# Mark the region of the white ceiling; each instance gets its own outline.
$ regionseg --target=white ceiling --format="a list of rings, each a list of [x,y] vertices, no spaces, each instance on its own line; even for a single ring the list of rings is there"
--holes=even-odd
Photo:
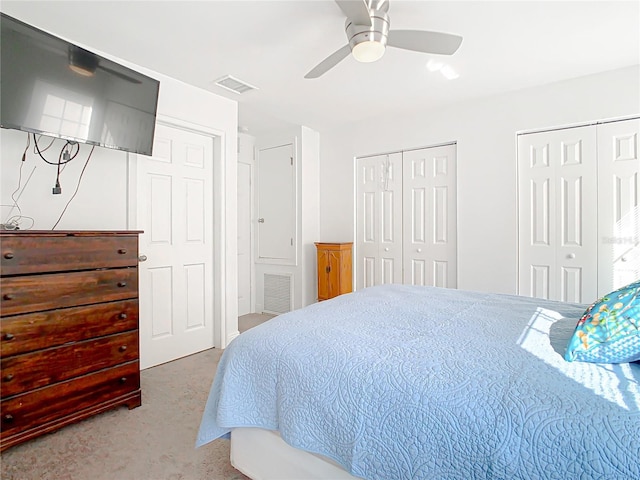
[[[0,10],[35,26],[239,102],[239,123],[256,136],[289,124],[304,124],[319,131],[395,111],[414,111],[623,67],[640,64],[640,1],[418,1],[390,0],[390,29],[418,29],[455,33],[465,37],[460,48],[452,57],[430,55],[390,48],[380,62],[364,65],[349,57],[319,79],[307,80],[302,77],[325,57],[347,43],[342,12],[333,0],[299,1],[69,1],[2,1]],[[212,83],[228,73],[260,89],[241,95],[228,92]],[[428,59],[446,60],[461,76],[448,81],[438,72],[431,72],[425,67]]]

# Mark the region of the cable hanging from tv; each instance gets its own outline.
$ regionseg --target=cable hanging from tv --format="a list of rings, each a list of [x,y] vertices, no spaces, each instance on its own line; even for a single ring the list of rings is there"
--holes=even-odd
[[[34,147],[41,159],[48,164],[57,166],[57,171],[55,184],[52,190],[52,194],[61,194],[62,190],[60,184],[60,180],[61,166],[66,164],[76,158],[80,151],[80,147],[78,143],[74,141],[67,140],[60,150],[57,162],[52,162],[46,159],[39,147],[35,132],[33,135]],[[75,148],[75,153],[71,154],[70,149]]]

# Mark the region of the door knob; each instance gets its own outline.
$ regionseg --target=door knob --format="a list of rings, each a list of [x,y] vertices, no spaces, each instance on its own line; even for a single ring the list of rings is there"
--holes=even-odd
[[[264,223],[264,218],[259,218],[258,221],[258,223]]]
[[[140,255],[138,258],[139,262],[143,262],[147,260],[148,257],[145,255]]]
[[[416,253],[421,253],[422,251],[421,247],[420,249],[419,247],[416,251],[418,252]]]
[[[567,255],[567,259],[575,259],[576,255],[573,253],[571,253]]]
[[[390,251],[389,250],[389,247],[385,247],[384,250],[386,252]]]

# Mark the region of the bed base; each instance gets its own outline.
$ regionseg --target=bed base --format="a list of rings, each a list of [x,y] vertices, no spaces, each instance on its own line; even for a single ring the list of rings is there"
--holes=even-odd
[[[286,443],[277,432],[256,428],[236,428],[231,431],[231,464],[238,470],[254,480],[362,480],[347,472],[336,463],[325,457],[294,448]]]

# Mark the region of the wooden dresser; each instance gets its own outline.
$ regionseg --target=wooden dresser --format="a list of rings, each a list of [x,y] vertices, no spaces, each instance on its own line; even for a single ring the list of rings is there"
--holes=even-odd
[[[1,231],[0,236],[0,302],[1,422],[0,445],[1,450],[119,405],[126,405],[130,409],[141,405],[139,365],[138,306],[138,231]]]
[[[318,280],[318,300],[320,301],[329,299],[345,293],[352,293],[352,243],[324,243],[316,242],[317,254]]]

